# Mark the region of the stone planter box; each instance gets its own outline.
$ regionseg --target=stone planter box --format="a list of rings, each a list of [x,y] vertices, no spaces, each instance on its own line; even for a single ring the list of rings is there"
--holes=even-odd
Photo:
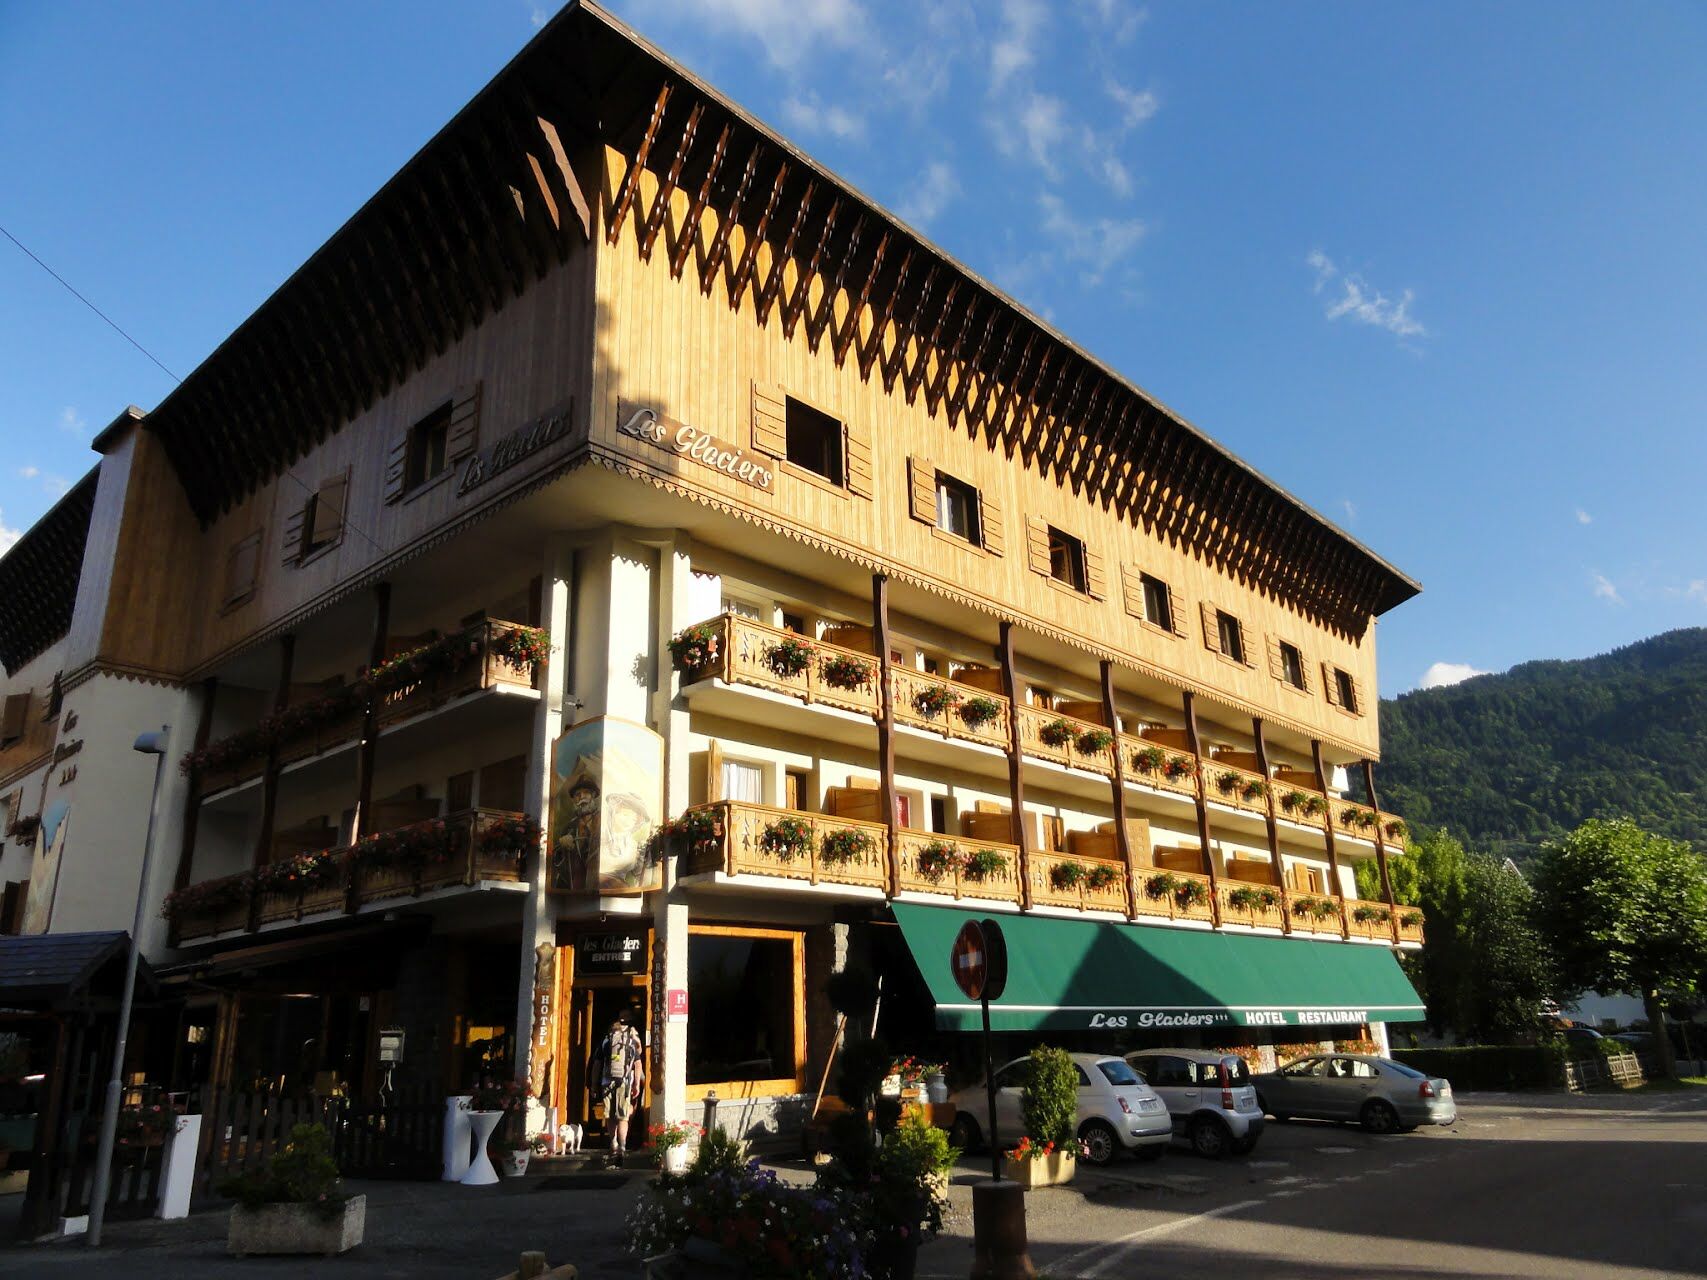
[[[325,1218],[307,1204],[274,1204],[251,1210],[238,1204],[231,1209],[228,1233],[228,1252],[234,1256],[294,1254],[335,1256],[362,1243],[365,1225],[365,1195],[355,1195],[346,1202],[340,1215]]]
[[[1069,1153],[1057,1152],[1041,1158],[1016,1160],[1007,1157],[1003,1162],[1003,1178],[1019,1183],[1026,1190],[1069,1183],[1076,1174],[1076,1159]]]

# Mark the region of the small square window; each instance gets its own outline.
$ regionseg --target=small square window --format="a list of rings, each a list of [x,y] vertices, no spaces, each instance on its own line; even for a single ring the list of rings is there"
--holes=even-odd
[[[1354,714],[1360,713],[1356,683],[1351,675],[1342,669],[1335,668],[1334,676],[1340,704],[1346,710]]]
[[[978,516],[978,494],[976,489],[939,471],[936,475],[936,528],[963,539],[974,545],[981,545],[981,534]]]
[[[1144,620],[1163,630],[1172,632],[1174,623],[1167,583],[1149,574],[1140,574],[1143,596]]]
[[[1219,651],[1225,656],[1242,664],[1245,660],[1245,651],[1241,624],[1236,617],[1224,611],[1217,610],[1217,624]]]
[[[1282,673],[1285,683],[1297,689],[1305,689],[1304,669],[1301,651],[1294,645],[1282,640],[1279,645]]]
[[[448,402],[412,426],[409,434],[405,464],[405,491],[416,489],[444,472],[448,466],[447,443],[452,407]]]
[[[844,485],[844,434],[842,422],[791,397],[786,400],[786,457],[788,462],[818,475],[838,487]]]
[[[1048,531],[1048,541],[1050,572],[1051,577],[1080,592],[1087,591],[1086,580],[1084,546],[1080,540],[1050,525]]]

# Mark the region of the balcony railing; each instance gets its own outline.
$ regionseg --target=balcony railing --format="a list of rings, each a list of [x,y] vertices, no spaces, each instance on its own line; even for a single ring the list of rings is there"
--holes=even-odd
[[[1032,905],[1062,906],[1080,910],[1112,912],[1123,916],[1128,914],[1130,883],[1124,864],[1107,860],[1084,858],[1053,852],[1030,852],[1026,859]]]
[[[264,717],[256,726],[219,739],[183,758],[181,769],[194,775],[199,792],[205,795],[250,781],[264,773],[271,752],[283,766],[353,741],[359,735],[370,698],[374,700],[376,719],[382,725],[393,724],[471,692],[503,686],[532,688],[535,662],[530,655],[541,633],[517,623],[489,620],[394,659],[351,683]]]
[[[1269,800],[1272,784],[1260,774],[1211,759],[1202,762],[1206,798],[1266,817],[1269,811]]]
[[[1195,798],[1199,773],[1197,758],[1191,754],[1135,736],[1122,734],[1119,741],[1123,756],[1123,768],[1126,779],[1191,798]]]
[[[893,713],[896,723],[1007,751],[1010,744],[1011,703],[1008,698],[898,665],[891,668]]]
[[[711,825],[705,836],[683,836],[685,872],[721,871],[729,875],[762,875],[806,882],[883,889],[888,884],[888,841],[886,828],[881,824],[777,808],[748,802],[726,801],[700,807],[690,812],[705,816]]]
[[[1134,911],[1137,916],[1177,920],[1193,920],[1215,923],[1216,909],[1210,877],[1197,873],[1144,868],[1139,871],[1134,890]]]
[[[1216,887],[1220,921],[1224,924],[1231,923],[1257,928],[1266,928],[1285,931],[1287,920],[1285,891],[1274,886],[1235,881],[1223,881]]]
[[[239,874],[202,881],[170,894],[162,908],[179,942],[329,912],[355,909],[372,902],[487,881],[518,881],[523,877],[527,856],[539,847],[539,827],[523,814],[492,810],[468,810],[370,836],[356,845],[303,854]]]
[[[1069,767],[1083,769],[1109,776],[1115,771],[1112,748],[1116,737],[1105,725],[1033,706],[1021,706],[1019,710],[1019,737],[1021,748],[1026,755]]]
[[[1019,904],[1022,900],[1021,869],[1022,855],[1014,845],[902,829],[897,834],[899,861],[898,889],[905,892],[936,894],[956,899],[978,899]]]
[[[870,654],[765,625],[736,615],[726,614],[685,631],[677,639],[677,663],[688,682],[711,677],[798,697],[808,703],[819,703],[870,715],[879,715],[878,660]],[[699,636],[704,644],[702,661],[685,660],[680,651],[683,637]]]

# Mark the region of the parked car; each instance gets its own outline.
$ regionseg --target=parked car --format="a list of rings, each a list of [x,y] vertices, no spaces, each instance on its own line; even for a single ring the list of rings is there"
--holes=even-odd
[[[1256,1145],[1265,1123],[1247,1064],[1240,1057],[1215,1050],[1171,1049],[1139,1050],[1126,1055],[1126,1061],[1166,1103],[1175,1135],[1187,1140],[1197,1154],[1210,1158],[1249,1153]]]
[[[1560,1029],[1558,1033],[1570,1049],[1592,1052],[1598,1051],[1598,1042],[1606,1038],[1596,1029],[1580,1024],[1574,1024]]]
[[[1257,1075],[1254,1080],[1261,1108],[1280,1123],[1296,1117],[1359,1122],[1369,1133],[1407,1132],[1423,1124],[1453,1124],[1458,1117],[1449,1081],[1429,1076],[1405,1064],[1375,1056],[1334,1054],[1310,1056],[1293,1062],[1275,1072]]]
[[[1098,1165],[1108,1165],[1123,1149],[1149,1160],[1163,1155],[1172,1137],[1166,1104],[1120,1058],[1088,1053],[1070,1054],[1078,1077],[1078,1135],[1086,1148],[1085,1160]],[[1024,1131],[1021,1095],[1030,1069],[1030,1058],[1020,1058],[995,1070],[998,1140],[1005,1146],[1018,1142]],[[957,1113],[951,1133],[952,1141],[969,1152],[983,1147],[988,1109],[986,1085],[982,1081],[953,1095]]]

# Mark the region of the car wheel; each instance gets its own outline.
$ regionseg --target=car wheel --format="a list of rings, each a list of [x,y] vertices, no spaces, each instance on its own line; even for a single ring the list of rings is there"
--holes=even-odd
[[[1228,1154],[1232,1147],[1231,1136],[1224,1123],[1214,1116],[1203,1115],[1195,1118],[1191,1123],[1188,1134],[1194,1152],[1203,1158],[1218,1159]]]
[[[1388,1103],[1379,1099],[1373,1099],[1364,1106],[1360,1116],[1362,1126],[1368,1133],[1385,1134],[1396,1132],[1399,1126],[1399,1118],[1394,1108]]]
[[[1089,1120],[1079,1129],[1079,1137],[1085,1145],[1085,1158],[1088,1163],[1101,1167],[1111,1164],[1120,1150],[1119,1138],[1114,1129],[1105,1122],[1098,1120]]]
[[[970,1154],[981,1148],[982,1144],[981,1132],[977,1123],[968,1113],[960,1112],[956,1116],[950,1131],[950,1144],[961,1148],[963,1152]]]

